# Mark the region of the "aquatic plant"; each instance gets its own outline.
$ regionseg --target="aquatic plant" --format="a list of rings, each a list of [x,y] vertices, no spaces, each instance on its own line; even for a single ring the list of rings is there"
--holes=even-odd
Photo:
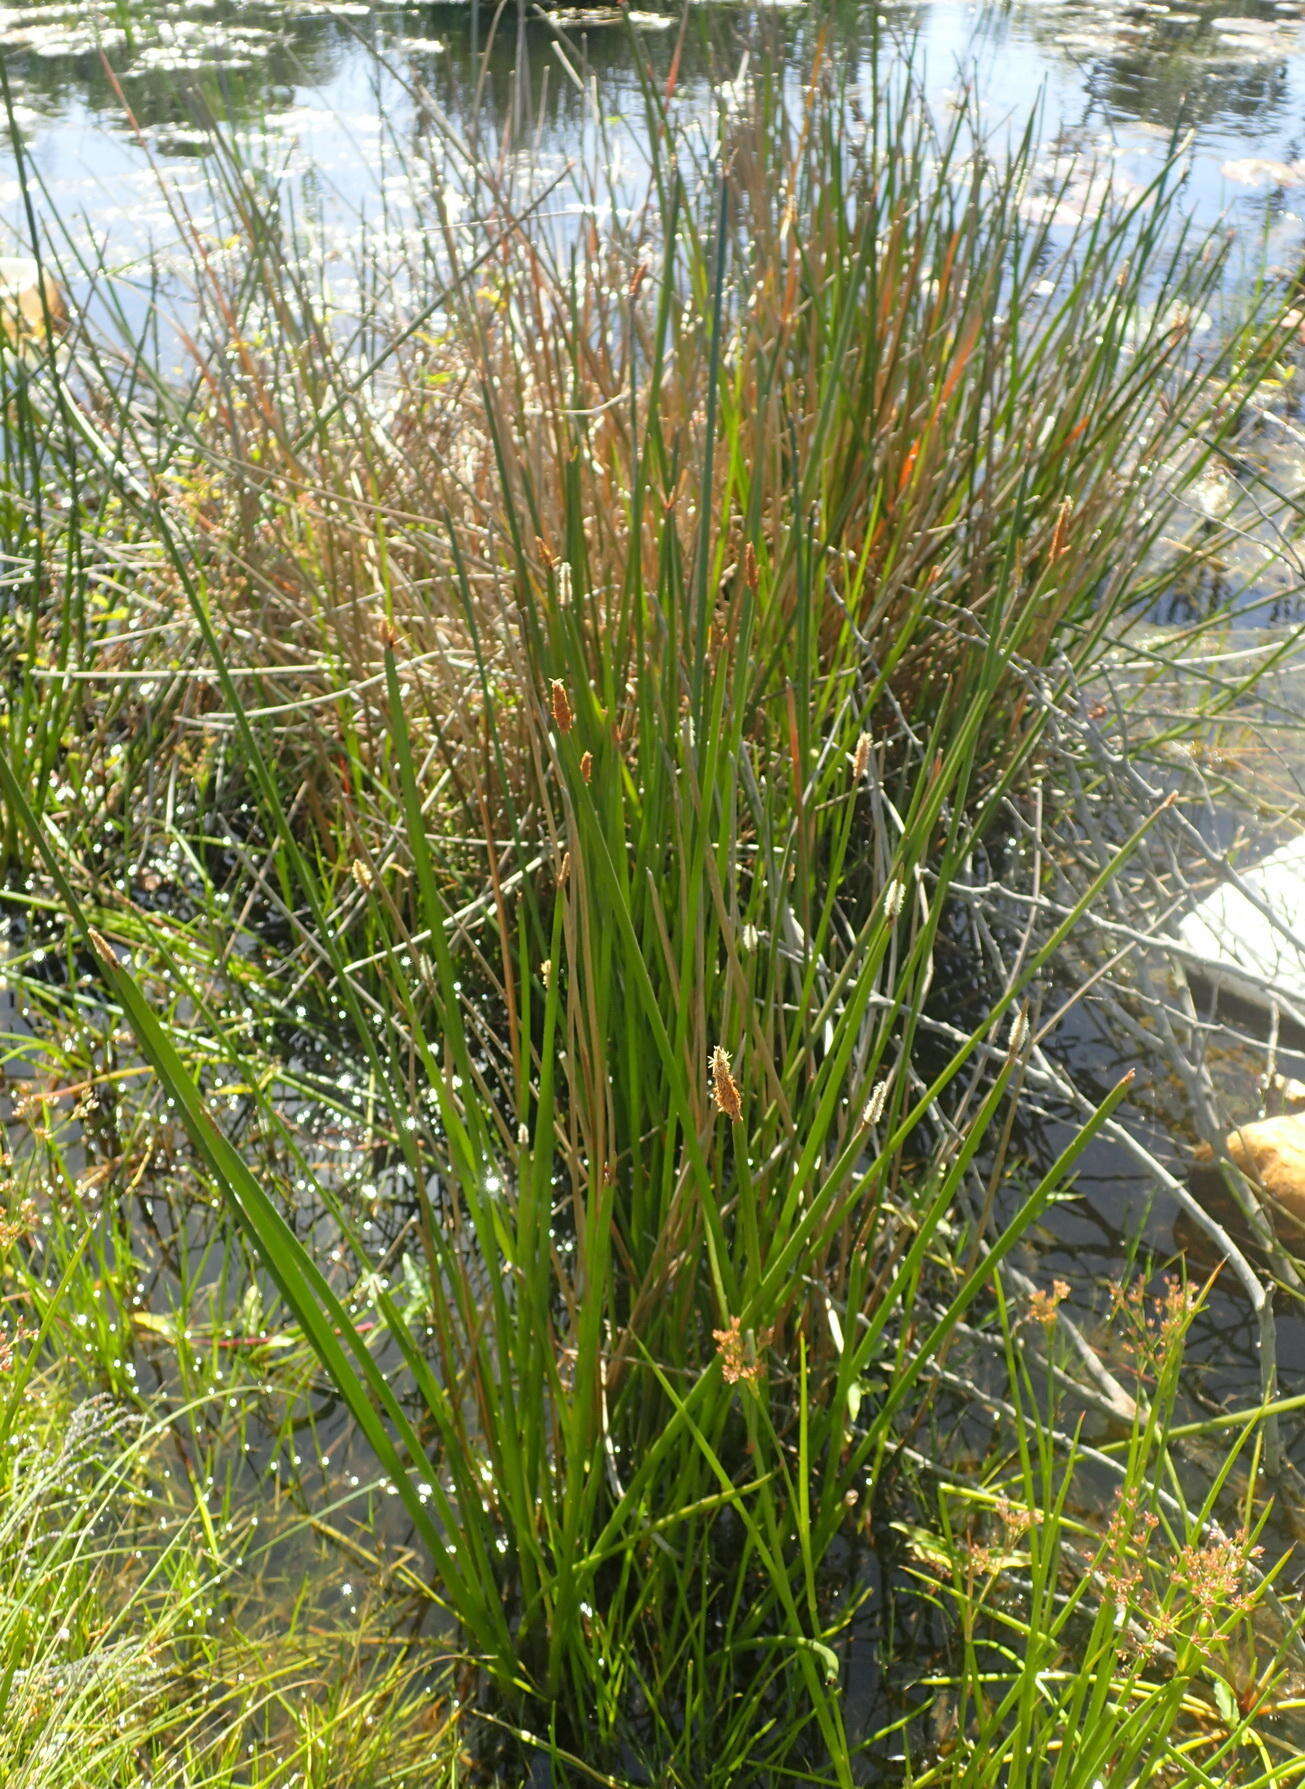
[[[940,1046],[927,1024],[954,891],[1020,797],[1047,777],[1046,720],[1128,617],[1210,551],[1209,529],[1184,539],[1182,501],[1281,339],[1249,322],[1198,355],[1187,322],[1214,301],[1219,246],[1185,240],[1165,185],[1058,234],[1054,208],[1027,216],[1034,137],[993,150],[963,109],[939,128],[906,76],[860,93],[822,63],[799,96],[764,66],[708,128],[650,81],[647,201],[598,227],[591,190],[560,225],[470,145],[466,223],[444,209],[396,317],[372,313],[352,339],[322,309],[284,218],[232,161],[227,194],[250,251],[236,280],[197,238],[193,378],[179,386],[134,343],[125,374],[92,329],[11,374],[5,524],[31,600],[7,625],[27,672],[0,751],[9,863],[22,868],[27,925],[56,923],[70,978],[93,975],[188,1137],[190,1170],[224,1205],[405,1508],[480,1717],[570,1780],[855,1782],[872,1767],[931,1781],[1017,1781],[1034,1741],[1058,1783],[1129,1782],[1159,1743],[1176,1782],[1210,1780],[1185,1722],[1204,1662],[1273,1590],[1254,1541],[1213,1537],[1222,1479],[1195,1510],[1155,1496],[1189,1577],[1161,1599],[1166,1685],[1120,1645],[1118,1613],[1143,1582],[1114,1529],[1093,1540],[1065,1509],[1089,1469],[1116,1484],[1129,1512],[1169,1473],[1167,1393],[1138,1398],[1128,1445],[1088,1451],[1034,1391],[1009,1320],[1014,1255],[1124,1095],[1122,1084],[1025,1184],[1008,1160],[1012,1108],[1036,1047],[1025,998],[1155,816],[1133,812],[1122,844],[1061,916],[1032,933],[970,1030]],[[356,1119],[403,1199],[402,1248],[377,1256],[348,1176],[317,1172],[279,1097],[294,1082]],[[940,1415],[959,1338],[994,1338],[1017,1466],[964,1471]],[[956,1535],[955,1508],[987,1509],[996,1483],[1025,1512],[1031,1590],[998,1607],[989,1541]],[[954,1659],[931,1671],[894,1634],[922,1551],[935,1604],[958,1609]],[[214,1111],[218,1088],[292,1164],[283,1180]],[[868,1715],[848,1691],[868,1631],[888,1684]],[[352,1061],[353,1090],[293,1058],[306,1031]],[[1255,1701],[1228,1719],[1229,1746],[1262,1747]],[[163,913],[139,899],[146,872],[177,897]]]

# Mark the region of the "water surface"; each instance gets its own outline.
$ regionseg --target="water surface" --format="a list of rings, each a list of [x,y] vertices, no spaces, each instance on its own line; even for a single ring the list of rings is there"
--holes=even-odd
[[[589,81],[601,115],[641,134],[636,54],[664,75],[680,40],[680,14],[651,5],[623,20],[601,11],[565,13],[559,26],[512,2],[501,15],[481,5],[318,4],[309,0],[170,0],[169,5],[103,0],[77,5],[14,0],[0,8],[0,48],[13,116],[39,182],[38,209],[58,212],[120,262],[167,236],[172,225],[152,171],[161,166],[198,194],[216,131],[233,132],[276,180],[307,183],[337,222],[402,214],[407,196],[396,150],[410,148],[429,126],[420,95],[428,95],[457,130],[524,131],[544,162],[595,153]],[[1173,143],[1187,140],[1190,201],[1208,222],[1225,211],[1253,251],[1267,230],[1272,254],[1296,254],[1305,199],[1305,13],[1299,0],[1156,0],[1019,0],[1006,5],[910,0],[889,7],[719,4],[693,0],[677,62],[681,92],[707,94],[748,52],[776,46],[796,73],[809,66],[818,35],[849,64],[867,61],[877,29],[918,44],[935,98],[972,72],[994,130],[1041,105],[1049,174],[1070,148],[1108,156],[1121,186],[1150,179]],[[0,205],[11,228],[23,229],[12,151],[0,164]],[[565,39],[569,71],[555,51],[558,32]]]

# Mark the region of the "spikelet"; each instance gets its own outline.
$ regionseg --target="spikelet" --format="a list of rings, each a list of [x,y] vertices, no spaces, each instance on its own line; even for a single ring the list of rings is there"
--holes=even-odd
[[[710,1063],[714,1104],[718,1110],[733,1122],[741,1122],[742,1112],[740,1090],[732,1075],[729,1057],[723,1048],[719,1045],[713,1050]]]
[[[1073,507],[1072,497],[1066,495],[1059,508],[1054,524],[1048,555],[1048,562],[1053,565],[1067,549],[1065,538],[1067,526]]]
[[[566,688],[560,680],[553,679],[550,686],[550,713],[558,731],[564,734],[569,733],[574,724],[574,712]]]
[[[882,1116],[886,1103],[889,1087],[888,1077],[884,1077],[874,1086],[864,1109],[861,1122],[864,1127],[868,1128],[877,1124]]]

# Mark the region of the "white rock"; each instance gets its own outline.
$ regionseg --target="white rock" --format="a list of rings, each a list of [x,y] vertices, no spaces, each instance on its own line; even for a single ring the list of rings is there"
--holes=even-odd
[[[1178,939],[1185,956],[1209,981],[1266,1010],[1275,1004],[1305,1018],[1305,838],[1297,838],[1237,875],[1254,900],[1229,881],[1222,884],[1187,913],[1178,928]],[[1272,913],[1272,919],[1256,904],[1257,900]]]

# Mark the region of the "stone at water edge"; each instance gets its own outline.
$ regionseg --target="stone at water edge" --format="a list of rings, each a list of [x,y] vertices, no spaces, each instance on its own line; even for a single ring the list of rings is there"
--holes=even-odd
[[[1227,1155],[1261,1194],[1264,1209],[1280,1239],[1299,1250],[1305,1243],[1305,1114],[1295,1113],[1251,1122],[1229,1133],[1223,1146]]]
[[[1239,890],[1225,883],[1199,902],[1181,921],[1176,932],[1183,951],[1199,961],[1191,965],[1216,986],[1266,1011],[1277,994],[1282,1005],[1305,1016],[1305,954]],[[1286,844],[1241,874],[1241,881],[1260,898],[1288,932],[1305,941],[1305,837]]]
[[[1222,1152],[1243,1172],[1257,1195],[1257,1201],[1274,1235],[1294,1256],[1305,1257],[1305,1116],[1295,1115],[1252,1122],[1229,1134]],[[1188,1187],[1195,1199],[1241,1249],[1254,1252],[1260,1242],[1234,1198],[1208,1144],[1198,1150],[1188,1175]],[[1183,1253],[1209,1268],[1220,1259],[1202,1225],[1187,1213],[1179,1212],[1174,1221],[1174,1240]]]
[[[42,270],[34,259],[27,257],[0,257],[0,332],[12,344],[23,338],[39,336],[45,332],[47,317],[57,331],[66,323],[67,311],[62,289],[49,273]]]

